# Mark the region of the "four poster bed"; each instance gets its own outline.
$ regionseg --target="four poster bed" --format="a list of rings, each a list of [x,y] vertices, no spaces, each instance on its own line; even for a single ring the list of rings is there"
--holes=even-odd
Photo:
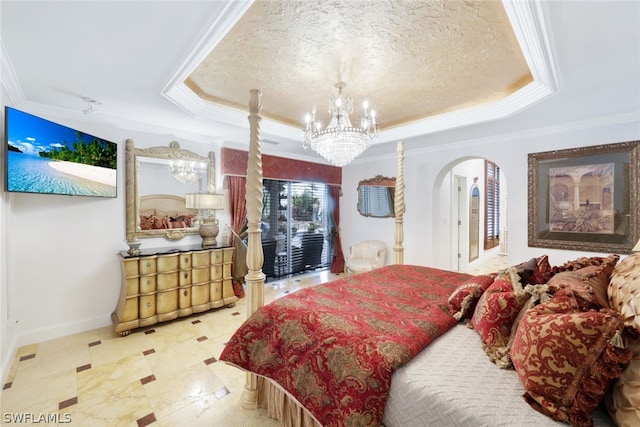
[[[624,316],[602,305],[602,283],[606,277],[604,303],[607,299],[606,288],[619,256],[583,258],[552,268],[544,255],[497,274],[478,276],[420,266],[403,265],[403,217],[404,213],[403,142],[398,143],[394,264],[300,290],[264,306],[260,221],[262,206],[262,171],[259,138],[260,92],[253,90],[250,102],[250,144],[246,195],[249,239],[246,274],[248,318],[226,345],[219,359],[247,371],[242,403],[245,408],[267,407],[268,414],[287,426],[493,426],[598,425],[615,425],[600,402],[629,363],[632,353],[621,345]],[[541,353],[549,343],[559,347],[560,359]],[[489,314],[494,306],[499,306],[500,325]],[[577,283],[570,282],[570,275],[580,276]],[[561,365],[561,372],[549,372]]]

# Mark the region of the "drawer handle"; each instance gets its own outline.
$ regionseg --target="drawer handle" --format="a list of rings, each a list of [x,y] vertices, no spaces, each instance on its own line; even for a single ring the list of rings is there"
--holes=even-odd
[[[151,303],[149,301],[147,304],[147,307],[151,307]]]
[[[147,262],[147,267],[151,267],[151,262]]]
[[[185,271],[184,276],[185,279],[188,278],[188,273],[186,272]]]
[[[186,290],[184,290],[184,293],[183,293],[185,297],[188,296],[188,291]]]
[[[150,285],[151,284],[151,280],[149,279],[147,279],[147,285]]]

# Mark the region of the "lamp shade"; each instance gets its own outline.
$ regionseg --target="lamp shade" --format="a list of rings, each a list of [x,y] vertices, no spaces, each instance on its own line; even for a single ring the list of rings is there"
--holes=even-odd
[[[640,239],[636,244],[634,248],[633,247],[632,252],[640,252]]]
[[[190,209],[213,210],[219,210],[223,209],[224,205],[224,196],[220,194],[200,193],[189,193],[185,195],[185,202],[186,208]]]

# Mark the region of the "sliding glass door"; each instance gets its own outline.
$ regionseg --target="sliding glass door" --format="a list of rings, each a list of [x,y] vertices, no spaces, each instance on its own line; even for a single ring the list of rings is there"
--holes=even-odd
[[[331,232],[331,206],[328,186],[324,184],[304,182],[281,181],[264,179],[262,226],[263,249],[264,257],[263,272],[269,277],[279,277],[329,267],[331,263],[332,243],[328,237]]]

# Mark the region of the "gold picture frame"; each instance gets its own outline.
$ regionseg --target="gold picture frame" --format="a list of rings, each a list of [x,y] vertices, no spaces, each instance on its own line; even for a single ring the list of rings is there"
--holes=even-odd
[[[628,254],[640,237],[640,176],[640,140],[528,154],[528,246],[535,247],[609,253]]]

